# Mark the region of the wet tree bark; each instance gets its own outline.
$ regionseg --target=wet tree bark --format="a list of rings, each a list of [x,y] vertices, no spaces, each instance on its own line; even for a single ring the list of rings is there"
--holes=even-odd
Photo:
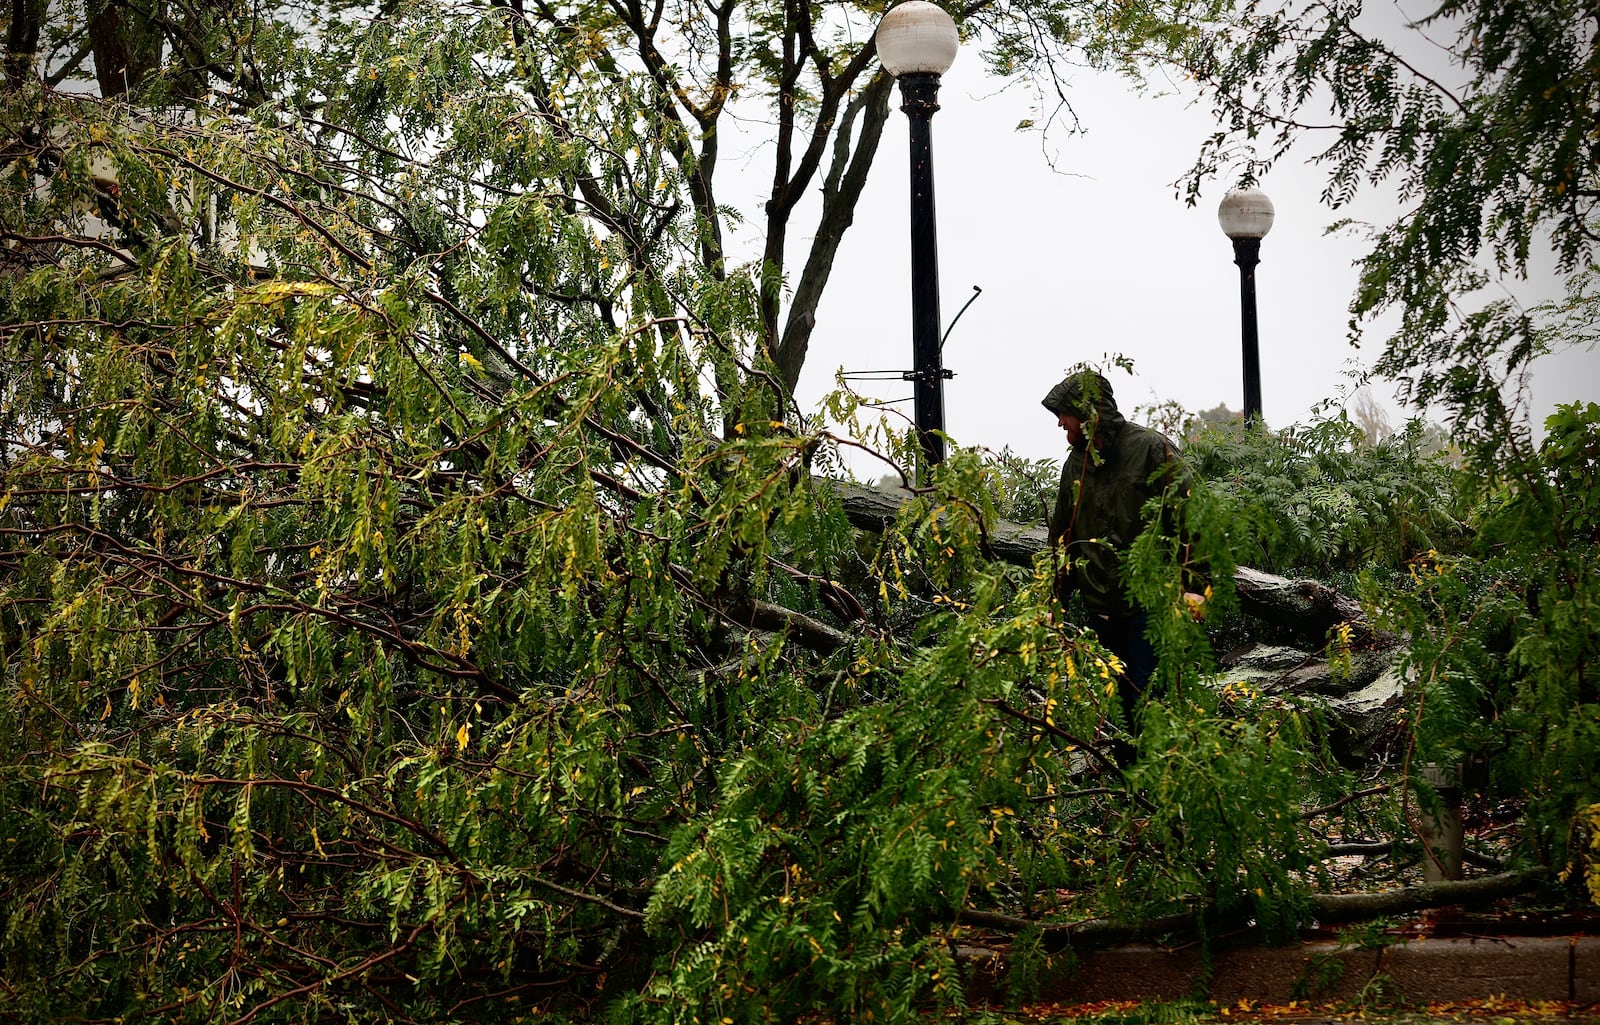
[[[1323,924],[1346,923],[1438,907],[1482,903],[1525,892],[1543,880],[1539,873],[1516,871],[1463,881],[1438,882],[1370,893],[1312,894],[1308,897],[1314,917]],[[1192,933],[1206,913],[1203,909],[1135,922],[1092,919],[1062,923],[1042,923],[1015,916],[971,909],[960,912],[959,920],[965,924],[1011,933],[1037,927],[1043,936],[1081,949]]]

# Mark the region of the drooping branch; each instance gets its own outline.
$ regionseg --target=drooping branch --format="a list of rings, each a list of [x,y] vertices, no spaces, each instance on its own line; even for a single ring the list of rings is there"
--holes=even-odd
[[[827,655],[850,645],[851,636],[805,614],[772,603],[756,600],[749,600],[726,609],[728,617],[740,625],[777,632],[785,632],[805,647]]]

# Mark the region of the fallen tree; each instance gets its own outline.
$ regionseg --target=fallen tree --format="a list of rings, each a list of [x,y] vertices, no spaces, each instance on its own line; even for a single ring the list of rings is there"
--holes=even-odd
[[[1400,638],[1374,628],[1358,601],[1317,580],[1287,578],[1241,565],[1233,571],[1232,580],[1242,613],[1293,639],[1298,645],[1252,643],[1223,654],[1219,660],[1228,680],[1244,681],[1264,692],[1303,700],[1325,710],[1334,724],[1333,739],[1342,757],[1358,761],[1370,753],[1371,745],[1394,720],[1405,691],[1397,664],[1407,651]],[[834,494],[851,523],[862,530],[880,532],[892,525],[913,493],[905,489],[883,488],[829,480],[818,483]],[[988,558],[1029,568],[1049,545],[1044,526],[997,520],[980,525],[976,542]]]
[[[164,16],[185,51],[166,76],[141,58],[120,78],[146,91],[119,100],[60,85],[86,55],[58,4],[18,3],[1,110],[4,231],[0,270],[0,721],[0,1018],[34,1021],[492,1020],[548,1011],[621,1023],[829,1018],[903,1023],[963,997],[946,942],[963,909],[1026,912],[1037,893],[1074,895],[1063,916],[1126,922],[1197,904],[1292,929],[1322,849],[1404,834],[1403,800],[1324,756],[1315,715],[1254,688],[1180,679],[1146,702],[1132,765],[1087,753],[1120,717],[1105,651],[1063,618],[1045,574],[996,572],[995,559],[1029,565],[1037,532],[984,519],[983,457],[958,450],[941,473],[939,515],[897,521],[870,544],[841,507],[802,483],[813,456],[844,442],[788,413],[815,295],[839,235],[823,231],[784,321],[782,260],[731,269],[721,245],[714,174],[723,101],[756,80],[687,87],[678,72],[726,75],[728,64],[655,42],[679,11],[411,1],[366,14],[341,1],[284,22],[262,5],[99,5],[95,33]],[[1505,789],[1528,794],[1539,859],[1580,849],[1575,818],[1594,798],[1592,640],[1571,612],[1593,607],[1591,427],[1574,414],[1552,427],[1553,448],[1486,503],[1491,559],[1465,571],[1431,555],[1404,616],[1437,695],[1405,737],[1430,755],[1482,736],[1461,715],[1516,729]],[[805,181],[821,181],[836,222],[858,193],[889,95],[863,32],[812,35],[811,5],[759,26],[692,22],[680,44],[752,60],[782,125],[813,115],[821,133],[790,149],[769,210],[774,247]],[[1330,622],[1353,622],[1332,595],[1292,585],[1270,598],[1319,652]],[[1252,470],[1236,479],[1257,501],[1239,543],[1267,537],[1290,509]],[[1299,505],[1382,510],[1405,475],[1354,500],[1351,474]],[[1362,559],[1371,525],[1355,515],[1306,537]],[[1076,21],[1027,3],[972,11],[975,20],[1040,14],[1076,33]],[[1462,626],[1503,629],[1515,648],[1456,642]],[[1384,540],[1409,560],[1419,538],[1403,523]],[[779,24],[798,49],[745,46]],[[187,95],[194,117],[139,114]],[[831,132],[855,142],[821,172]],[[1307,454],[1284,446],[1273,463],[1298,473]],[[31,46],[65,63],[40,78]]]
[[[1540,872],[1507,872],[1468,880],[1435,882],[1365,893],[1311,893],[1305,898],[1316,923],[1332,925],[1385,917],[1434,908],[1481,904],[1524,893],[1549,880]],[[1071,922],[1040,921],[992,912],[964,910],[959,918],[964,924],[1010,933],[1036,931],[1047,940],[1080,949],[1168,938],[1188,940],[1196,936],[1203,920],[1214,914],[1211,909],[1200,908],[1134,922],[1094,919]],[[1248,920],[1236,919],[1208,921],[1211,928],[1248,927]]]
[[[1290,579],[1246,567],[1237,567],[1232,578],[1244,613],[1289,631],[1316,648],[1326,643],[1331,630],[1342,623],[1351,627],[1356,643],[1393,647],[1397,640],[1372,629],[1359,602],[1316,580]],[[892,523],[913,492],[902,489],[888,489],[831,480],[820,482],[836,494],[850,522],[862,529],[880,532]],[[1000,520],[984,524],[978,541],[987,555],[1000,561],[1031,568],[1036,557],[1046,551],[1049,537],[1044,526]]]

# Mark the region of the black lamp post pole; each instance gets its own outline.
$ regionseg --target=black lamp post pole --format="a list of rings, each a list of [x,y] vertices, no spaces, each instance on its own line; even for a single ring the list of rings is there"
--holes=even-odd
[[[936,433],[944,431],[943,380],[950,375],[942,366],[940,347],[940,312],[931,128],[931,118],[938,109],[937,94],[941,76],[933,73],[909,73],[899,76],[903,110],[909,117],[910,153],[910,201],[913,345],[913,370],[906,376],[914,382],[914,420],[924,455],[930,466],[944,460],[944,439]]]
[[[1260,238],[1232,238],[1236,264],[1240,269],[1241,325],[1243,356],[1244,414],[1247,423],[1261,421],[1262,415],[1258,330],[1255,285],[1255,269],[1259,262]]]

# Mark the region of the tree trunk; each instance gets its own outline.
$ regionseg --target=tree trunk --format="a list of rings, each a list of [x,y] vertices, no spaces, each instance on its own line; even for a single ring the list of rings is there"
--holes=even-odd
[[[4,67],[7,84],[12,89],[19,89],[27,78],[35,74],[35,62],[46,5],[45,0],[12,0],[10,24],[7,31]]]
[[[1463,881],[1439,882],[1371,893],[1311,894],[1308,900],[1318,922],[1328,924],[1358,921],[1437,907],[1487,902],[1529,890],[1543,878],[1537,873],[1517,871]],[[970,910],[960,911],[959,920],[965,924],[1008,932],[1037,927],[1044,937],[1062,939],[1078,948],[1134,942],[1178,933],[1191,934],[1205,913],[1203,909],[1136,922],[1118,922],[1101,918],[1067,923],[1042,923],[1001,913]]]
[[[162,5],[156,4],[153,18],[121,0],[91,0],[87,27],[102,97],[107,98],[121,97],[137,89],[144,79],[160,65],[162,54],[162,36],[159,19]]]
[[[816,311],[844,236],[854,220],[854,213],[889,116],[893,79],[882,73],[848,104],[834,147],[833,161],[822,186],[823,206],[815,236],[792,297],[787,321],[772,357],[781,379],[791,394],[796,390],[816,321]],[[848,145],[856,118],[862,120],[858,140],[853,152]]]

